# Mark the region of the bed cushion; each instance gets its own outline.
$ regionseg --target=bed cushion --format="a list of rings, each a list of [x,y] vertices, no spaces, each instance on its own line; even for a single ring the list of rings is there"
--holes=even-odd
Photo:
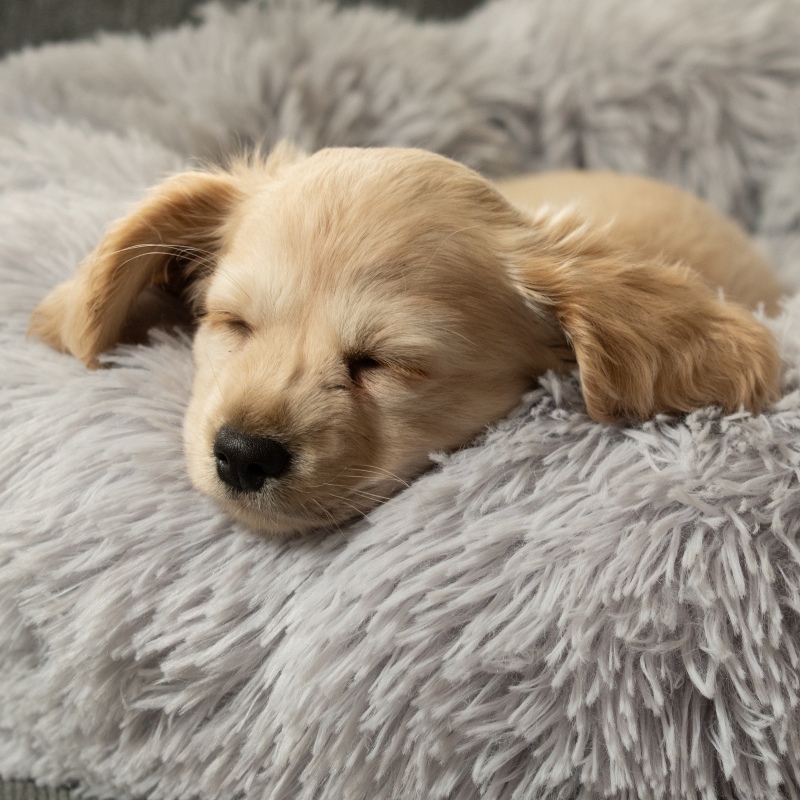
[[[457,23],[419,23],[373,8],[338,10],[325,4],[208,6],[203,23],[145,39],[130,35],[28,51],[0,62],[0,726],[0,773],[122,798],[442,799],[503,798],[775,798],[800,794],[799,652],[800,648],[800,297],[800,18],[789,0],[652,3],[647,0],[497,0]],[[633,426],[593,424],[586,414],[576,377],[546,376],[515,412],[458,454],[432,454],[435,467],[397,497],[345,529],[287,542],[241,529],[191,488],[182,462],[181,425],[191,382],[190,342],[181,334],[157,333],[152,347],[120,347],[110,355],[116,368],[94,372],[24,336],[29,312],[52,285],[68,277],[108,224],[167,172],[264,140],[268,146],[284,136],[312,149],[329,144],[422,146],[455,157],[492,175],[559,167],[612,168],[655,175],[701,193],[748,226],[775,261],[791,292],[780,317],[770,322],[784,357],[781,401],[760,417],[708,410]]]

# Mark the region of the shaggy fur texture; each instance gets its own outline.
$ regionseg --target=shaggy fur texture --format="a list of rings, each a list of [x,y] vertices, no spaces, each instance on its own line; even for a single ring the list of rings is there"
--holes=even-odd
[[[184,428],[187,469],[195,485],[243,523],[279,535],[344,525],[387,499],[431,465],[430,452],[459,450],[509,413],[546,371],[573,372],[577,364],[588,415],[597,422],[645,421],[661,413],[691,412],[711,405],[758,414],[778,398],[780,363],[773,336],[749,311],[717,294],[751,305],[777,304],[784,291],[742,232],[699,200],[664,183],[608,172],[541,173],[511,182],[523,201],[513,206],[495,185],[458,162],[415,148],[325,148],[310,156],[283,142],[271,152],[214,172],[185,171],[154,187],[130,214],[114,222],[71,280],[53,289],[33,313],[29,333],[97,368],[163,286],[176,288],[157,302],[193,306],[195,379]],[[601,220],[592,217],[592,196],[603,210]]]
[[[496,173],[578,164],[643,170],[698,190],[757,230],[789,282],[800,283],[799,20],[794,2],[558,2],[501,0],[455,26],[418,25],[375,10],[337,13],[328,8],[211,10],[205,25],[145,41],[121,38],[24,54],[0,64],[0,449],[0,504],[0,773],[54,782],[76,780],[93,793],[160,798],[564,798],[776,798],[800,796],[799,650],[800,615],[800,297],[772,324],[784,355],[783,397],[768,414],[722,416],[713,410],[629,427],[590,422],[574,379],[548,377],[510,418],[361,522],[332,536],[278,543],[239,530],[190,488],[183,466],[181,423],[191,383],[189,341],[161,334],[154,347],[117,350],[118,369],[88,373],[79,362],[23,338],[28,315],[50,286],[69,276],[105,226],[165,172],[249,137],[295,136],[304,144],[410,144],[430,147]]]

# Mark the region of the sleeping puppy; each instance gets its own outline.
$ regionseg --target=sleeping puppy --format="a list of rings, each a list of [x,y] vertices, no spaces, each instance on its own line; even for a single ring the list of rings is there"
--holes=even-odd
[[[188,470],[196,486],[247,525],[273,533],[287,533],[340,524],[378,504],[429,465],[429,452],[457,449],[509,412],[546,370],[569,371],[578,366],[588,414],[596,421],[643,420],[661,412],[686,412],[709,405],[760,412],[777,394],[779,361],[771,334],[745,309],[762,302],[771,310],[782,293],[775,278],[738,228],[701,201],[674,188],[641,178],[600,173],[545,174],[494,185],[460,164],[424,151],[409,149],[326,149],[309,156],[282,144],[266,159],[241,160],[226,171],[180,173],[158,186],[129,215],[112,225],[73,279],[51,291],[32,316],[30,332],[95,368],[100,355],[124,338],[145,292],[160,286],[182,296],[198,319],[194,345],[196,376],[184,427]]]

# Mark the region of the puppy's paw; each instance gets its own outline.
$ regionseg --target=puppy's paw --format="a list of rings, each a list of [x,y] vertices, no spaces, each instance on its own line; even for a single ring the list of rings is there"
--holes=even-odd
[[[707,333],[697,342],[698,353],[693,353],[690,344],[688,357],[697,360],[687,392],[708,404],[720,405],[729,414],[743,407],[753,413],[760,413],[779,397],[780,359],[775,341],[770,331],[760,323],[745,309],[726,303],[720,303],[720,309],[708,323]]]
[[[547,257],[534,253],[523,273],[522,287],[532,300],[553,309],[573,348],[580,371],[582,387],[589,414],[596,421],[645,420],[659,413],[688,412],[714,404],[731,413],[742,407],[757,414],[777,397],[780,361],[772,334],[743,307],[719,299],[690,268],[655,261],[642,263],[626,254],[596,246],[576,255],[561,254],[562,265],[553,269]]]
[[[629,348],[622,359],[617,342],[605,341],[602,349],[596,348],[590,364],[582,366],[584,390],[590,415],[596,419],[606,421],[623,418],[643,421],[659,413],[683,413],[709,406],[719,406],[728,414],[742,409],[759,414],[778,397],[780,361],[773,335],[745,309],[698,293],[683,307],[676,305],[660,318],[654,312],[649,330],[643,325],[637,335],[627,340]]]

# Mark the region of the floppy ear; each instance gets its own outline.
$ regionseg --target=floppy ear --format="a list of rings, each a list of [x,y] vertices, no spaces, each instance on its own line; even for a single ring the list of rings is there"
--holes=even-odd
[[[589,414],[596,421],[610,421],[622,418],[642,420],[661,412],[686,412],[714,404],[731,413],[743,407],[757,413],[778,395],[779,359],[772,334],[744,308],[719,298],[691,268],[665,262],[640,260],[608,243],[606,233],[593,231],[577,216],[562,212],[533,229],[516,247],[511,274],[532,305],[550,309],[569,339],[579,366],[582,388]]]
[[[151,286],[183,286],[206,271],[220,245],[226,220],[240,197],[237,179],[229,173],[186,172],[172,177],[154,189],[130,214],[111,225],[98,246],[80,265],[74,278],[54,289],[35,310],[28,330],[55,348],[72,353],[91,368],[98,366],[97,355],[119,341],[142,291]]]

